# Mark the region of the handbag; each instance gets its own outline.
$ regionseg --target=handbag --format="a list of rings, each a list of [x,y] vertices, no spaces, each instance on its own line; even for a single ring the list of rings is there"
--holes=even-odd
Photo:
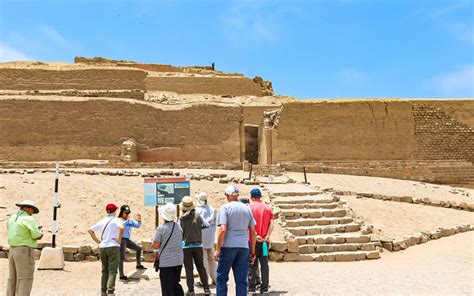
[[[170,234],[167,240],[164,245],[161,249],[161,252],[159,252],[159,256],[158,256],[155,258],[154,263],[155,272],[158,272],[159,268],[159,263],[161,255],[162,254],[170,239],[173,233],[176,224],[177,223],[173,222],[174,223]]]

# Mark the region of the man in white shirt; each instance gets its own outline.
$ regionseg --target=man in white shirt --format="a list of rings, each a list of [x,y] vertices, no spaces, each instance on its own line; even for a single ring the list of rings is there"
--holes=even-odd
[[[99,244],[100,252],[100,257],[102,264],[101,293],[101,296],[114,295],[116,278],[120,256],[120,245],[123,232],[123,224],[119,219],[114,216],[117,209],[117,206],[113,204],[108,204],[106,207],[107,216],[91,227],[88,231],[94,241]],[[97,239],[96,232],[101,232],[101,239]]]
[[[209,227],[202,230],[202,235],[203,253],[204,263],[206,270],[208,274],[212,280],[212,284],[216,284],[216,263],[213,258],[214,252],[214,248],[216,229],[216,210],[212,206],[208,205],[207,199],[208,197],[205,192],[201,192],[197,194],[196,199],[199,206],[195,209],[201,216],[203,220],[209,224]],[[200,282],[195,285],[199,286]]]

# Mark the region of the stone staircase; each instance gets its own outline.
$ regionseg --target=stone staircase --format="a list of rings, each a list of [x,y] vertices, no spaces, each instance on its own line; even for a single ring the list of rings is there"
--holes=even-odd
[[[303,191],[273,191],[269,187],[272,202],[278,215],[279,222],[288,241],[288,248],[282,259],[284,261],[355,261],[380,258],[379,250],[369,235],[361,230],[361,225],[351,217],[351,211],[339,197],[330,193],[317,192],[306,187]],[[300,188],[305,185],[297,184]]]

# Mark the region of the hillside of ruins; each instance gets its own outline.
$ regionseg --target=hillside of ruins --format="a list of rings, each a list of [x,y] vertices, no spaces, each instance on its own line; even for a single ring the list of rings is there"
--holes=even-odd
[[[16,210],[15,203],[20,196],[34,200],[42,210],[36,219],[50,231],[50,224],[55,162],[60,161],[60,199],[58,245],[63,246],[65,261],[87,264],[98,260],[98,249],[87,236],[87,227],[102,216],[105,200],[116,200],[117,204],[127,204],[149,220],[133,234],[144,250],[144,261],[152,262],[151,236],[154,230],[154,208],[143,206],[143,178],[181,176],[190,179],[193,197],[199,191],[208,191],[211,206],[218,208],[226,201],[221,191],[229,184],[236,184],[245,196],[254,187],[261,187],[266,202],[272,206],[277,218],[276,231],[272,234],[271,261],[284,263],[357,261],[370,269],[381,270],[383,266],[416,257],[437,240],[461,240],[472,244],[474,221],[474,98],[432,99],[403,98],[303,99],[274,93],[271,80],[218,71],[218,66],[178,66],[96,58],[76,57],[73,63],[33,62],[0,62],[0,219]],[[0,228],[0,259],[8,256],[6,229]],[[51,233],[47,233],[36,255],[39,259],[42,247],[50,245]],[[473,251],[462,254],[464,262],[472,265]],[[118,288],[127,293],[137,292],[132,286]],[[0,260],[0,270],[7,268],[6,260]],[[387,262],[372,266],[371,260]],[[48,292],[45,283],[38,291]],[[304,295],[304,288],[293,287]],[[70,268],[85,270],[82,266]],[[70,213],[78,219],[70,219]],[[285,289],[281,283],[275,286]]]

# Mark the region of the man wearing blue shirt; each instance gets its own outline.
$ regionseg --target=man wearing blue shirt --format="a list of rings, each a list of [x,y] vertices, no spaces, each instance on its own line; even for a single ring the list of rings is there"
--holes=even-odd
[[[124,228],[123,234],[120,247],[120,259],[119,266],[120,280],[128,281],[128,277],[124,275],[124,267],[125,253],[127,248],[131,249],[136,251],[136,269],[146,269],[141,263],[141,258],[142,248],[135,243],[130,239],[131,235],[131,228],[139,228],[141,225],[141,215],[139,214],[136,215],[136,219],[131,219],[130,216],[131,211],[129,205],[122,205],[120,211],[119,218],[122,220]]]

